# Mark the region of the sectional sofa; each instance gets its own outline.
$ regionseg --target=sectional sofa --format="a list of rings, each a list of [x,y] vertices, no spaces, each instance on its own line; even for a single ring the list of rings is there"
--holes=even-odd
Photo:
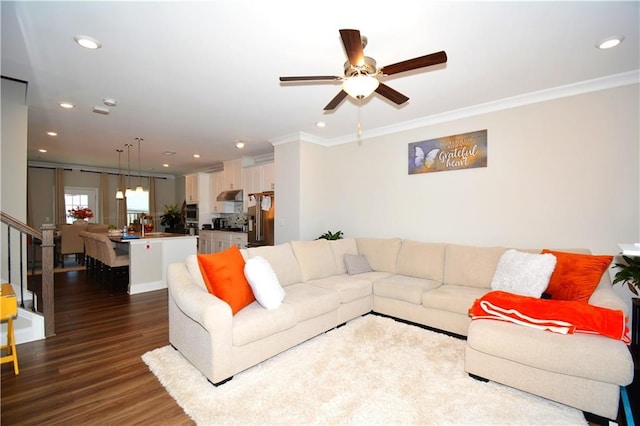
[[[266,309],[257,302],[253,302],[233,315],[229,305],[208,292],[196,256],[190,256],[185,262],[170,265],[168,271],[169,303],[169,338],[172,345],[178,350],[214,384],[221,384],[236,374],[304,341],[359,316],[374,312],[440,330],[467,338],[465,369],[472,375],[506,384],[577,408],[586,412],[613,419],[617,417],[620,388],[632,382],[633,362],[627,347],[622,341],[592,334],[562,335],[499,321],[471,320],[468,310],[474,301],[491,291],[491,282],[505,247],[478,247],[439,243],[428,243],[398,239],[356,238],[337,240],[294,241],[274,246],[243,249],[240,253],[247,260],[260,256],[269,262],[285,294],[283,302],[275,309]],[[588,304],[626,311],[626,306],[612,290],[608,273],[604,273]]]

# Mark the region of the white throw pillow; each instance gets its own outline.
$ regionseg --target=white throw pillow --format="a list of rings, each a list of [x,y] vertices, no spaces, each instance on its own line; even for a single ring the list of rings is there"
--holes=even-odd
[[[492,290],[501,290],[521,295],[539,298],[548,286],[550,278],[555,268],[557,260],[556,257],[550,254],[539,254],[522,252],[511,249],[505,251],[499,260],[491,285]]]
[[[264,258],[260,256],[256,256],[247,260],[244,267],[244,274],[251,287],[255,297],[259,304],[269,310],[277,309],[282,302],[285,296],[285,291],[281,286],[275,273],[268,261]]]

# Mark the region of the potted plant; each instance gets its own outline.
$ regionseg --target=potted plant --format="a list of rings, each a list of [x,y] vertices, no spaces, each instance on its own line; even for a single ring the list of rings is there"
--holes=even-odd
[[[335,240],[342,239],[343,237],[343,232],[341,231],[337,231],[333,234],[330,230],[318,237],[317,240],[322,239],[331,240]]]
[[[640,285],[640,257],[623,256],[622,257],[626,263],[616,263],[614,266],[620,269],[619,270],[614,277],[613,284],[621,283],[624,284],[626,283],[629,290],[637,296],[639,295]]]
[[[161,225],[165,227],[165,232],[178,233],[183,232],[184,226],[181,212],[177,205],[164,205],[164,212],[161,216]]]

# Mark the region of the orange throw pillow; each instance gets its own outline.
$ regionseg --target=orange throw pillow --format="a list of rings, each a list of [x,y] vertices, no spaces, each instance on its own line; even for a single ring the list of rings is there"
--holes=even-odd
[[[198,262],[207,288],[209,292],[227,303],[231,307],[233,315],[254,301],[255,297],[249,284],[244,275],[244,267],[245,261],[236,245],[222,252],[211,254],[198,254]]]
[[[557,257],[557,263],[547,288],[544,292],[551,294],[551,299],[558,300],[568,300],[581,301],[586,303],[598,285],[603,274],[611,263],[613,256],[607,255],[592,255],[561,252],[544,249],[542,253],[550,253]]]

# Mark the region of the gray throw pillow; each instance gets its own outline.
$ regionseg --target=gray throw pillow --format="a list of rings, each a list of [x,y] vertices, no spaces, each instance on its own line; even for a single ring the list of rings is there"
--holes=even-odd
[[[345,254],[344,259],[348,275],[358,274],[372,271],[372,269],[364,255],[355,255]]]

